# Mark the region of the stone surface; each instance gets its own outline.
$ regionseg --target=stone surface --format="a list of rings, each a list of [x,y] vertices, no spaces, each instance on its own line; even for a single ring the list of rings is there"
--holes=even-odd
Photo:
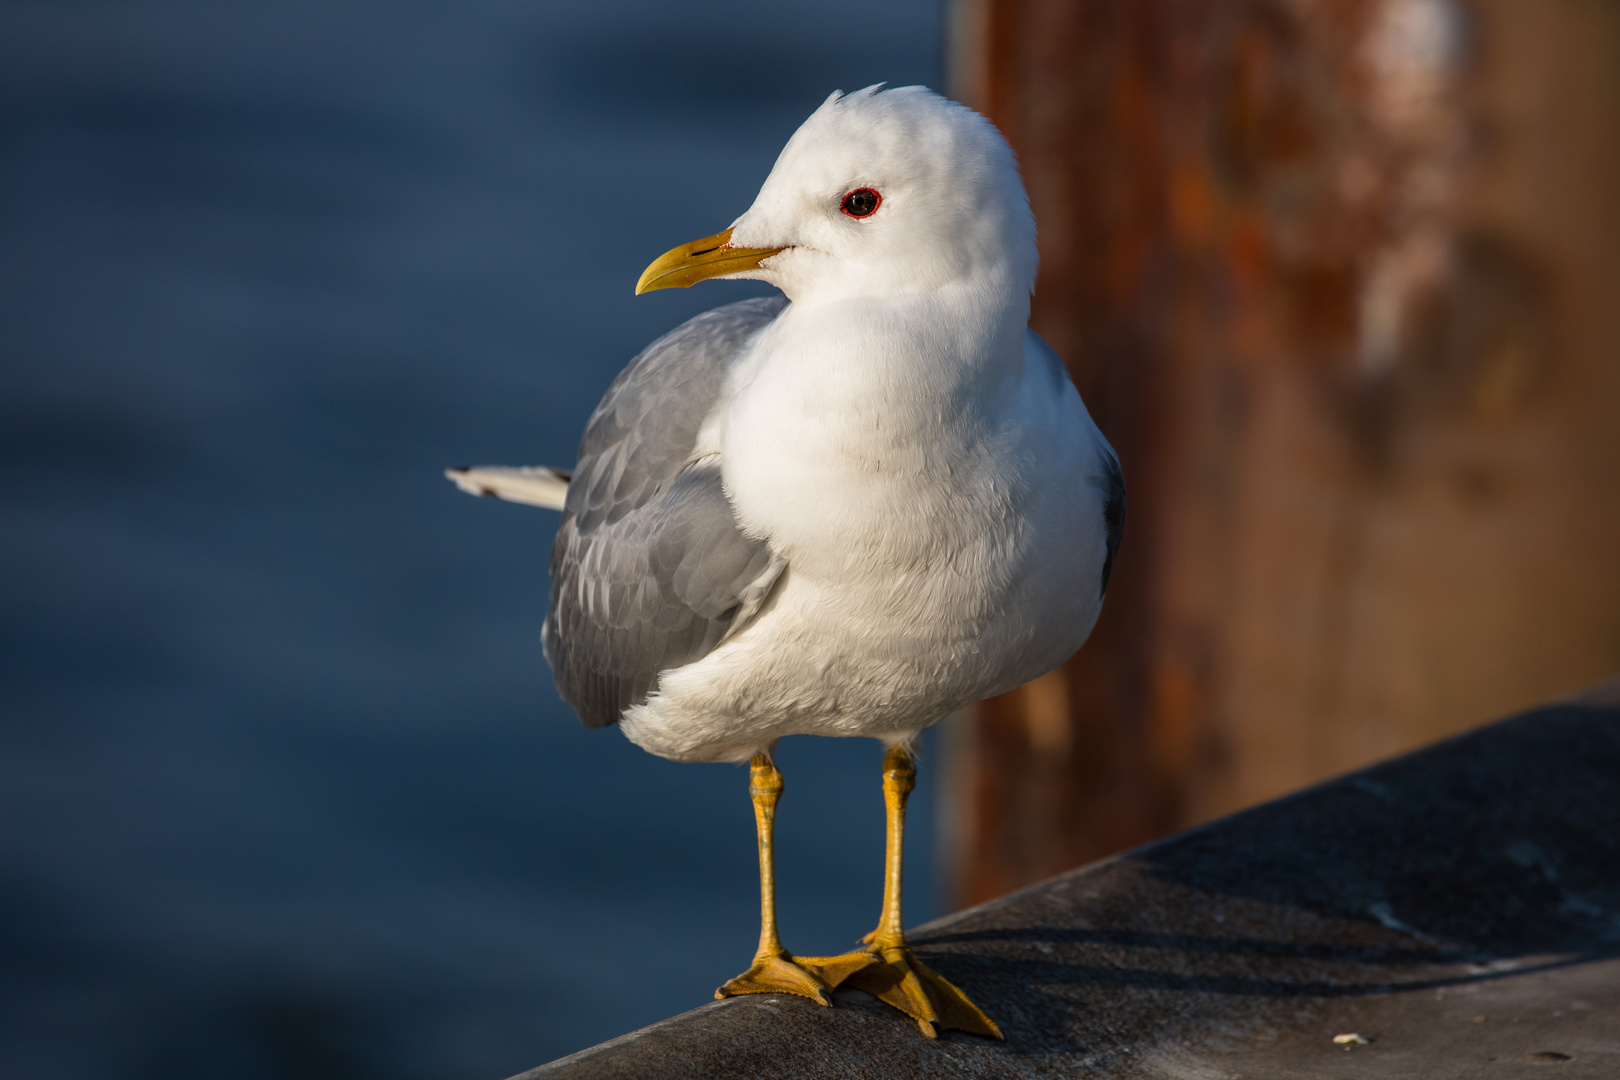
[[[916,930],[912,939],[922,959],[968,991],[1003,1027],[1005,1043],[952,1033],[931,1042],[906,1018],[857,991],[839,991],[834,1009],[787,997],[757,996],[714,1003],[523,1074],[521,1080],[650,1077],[1159,1077],[1201,1080],[1309,1075],[1401,1077],[1620,1077],[1620,693],[1607,689],[1523,715],[1085,868]],[[1368,1041],[1337,1044],[1333,1036],[1352,1034]]]

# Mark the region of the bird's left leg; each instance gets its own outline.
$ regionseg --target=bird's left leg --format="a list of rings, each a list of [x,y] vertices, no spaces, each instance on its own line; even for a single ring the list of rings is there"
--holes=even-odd
[[[901,912],[902,856],[906,802],[915,785],[915,766],[911,753],[899,745],[888,748],[884,760],[883,785],[887,814],[886,869],[883,905],[879,927],[864,940],[871,950],[881,955],[881,962],[857,971],[848,978],[847,985],[868,992],[914,1018],[925,1035],[936,1037],[937,1029],[951,1028],[1002,1039],[998,1026],[956,986],[915,959],[904,937]]]
[[[785,784],[781,774],[768,754],[757,754],[751,759],[750,794],[754,805],[759,849],[761,896],[761,928],[759,944],[752,966],[746,972],[720,986],[715,993],[717,999],[752,993],[789,993],[806,997],[825,1005],[832,1005],[828,992],[846,979],[851,973],[878,961],[872,954],[854,954],[843,957],[795,957],[782,946],[777,931],[774,886],[774,814]]]

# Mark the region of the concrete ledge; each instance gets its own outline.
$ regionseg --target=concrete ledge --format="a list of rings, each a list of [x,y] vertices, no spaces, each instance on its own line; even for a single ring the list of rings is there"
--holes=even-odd
[[[1620,682],[1079,870],[919,929],[912,938],[920,957],[965,989],[1003,1026],[1005,1044],[953,1033],[931,1042],[908,1020],[858,991],[839,991],[833,1010],[790,997],[760,996],[717,1002],[523,1074],[514,1080],[735,1077],[849,1078],[1106,1076],[1182,1078],[1620,1076]],[[1339,1045],[1333,1037],[1351,1033],[1368,1042]]]

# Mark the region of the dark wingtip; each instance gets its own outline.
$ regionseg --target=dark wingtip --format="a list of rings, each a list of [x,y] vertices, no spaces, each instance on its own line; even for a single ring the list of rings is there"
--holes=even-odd
[[[1103,512],[1106,545],[1105,558],[1102,568],[1099,595],[1105,596],[1120,543],[1126,515],[1127,504],[1125,484],[1121,468],[1117,459],[1109,448],[1102,451],[1104,474],[1096,481],[1103,496]]]

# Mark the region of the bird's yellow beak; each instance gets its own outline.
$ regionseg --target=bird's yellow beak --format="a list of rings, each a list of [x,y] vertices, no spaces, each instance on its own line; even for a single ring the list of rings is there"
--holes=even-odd
[[[785,248],[743,248],[730,246],[732,229],[697,240],[670,250],[649,265],[638,280],[635,290],[637,295],[654,290],[675,287],[688,287],[705,279],[758,268],[763,260],[781,252]]]

